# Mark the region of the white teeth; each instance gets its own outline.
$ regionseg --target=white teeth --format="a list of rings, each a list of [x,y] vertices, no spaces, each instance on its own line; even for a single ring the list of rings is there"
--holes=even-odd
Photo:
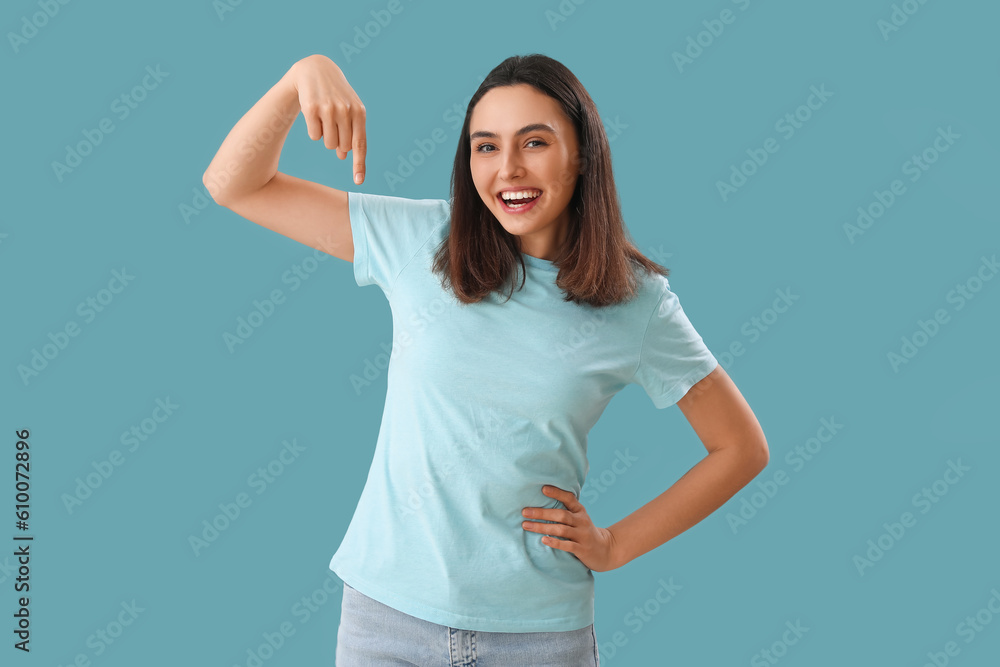
[[[537,190],[524,190],[526,191],[506,192],[501,193],[501,197],[506,201],[509,201],[517,199],[526,199],[532,197],[540,196],[541,191]]]

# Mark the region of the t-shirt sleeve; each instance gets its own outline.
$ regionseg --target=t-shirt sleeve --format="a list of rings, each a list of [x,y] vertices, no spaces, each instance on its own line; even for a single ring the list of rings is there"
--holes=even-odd
[[[718,362],[692,324],[683,310],[676,294],[669,289],[669,284],[664,277],[663,291],[649,320],[641,346],[639,363],[631,381],[642,386],[658,410],[666,408],[676,403],[698,382],[714,370]]]
[[[354,192],[348,192],[349,211],[354,250],[354,275],[358,286],[377,284],[388,296],[392,291],[395,280],[436,228],[450,220],[450,202],[442,199],[411,199],[393,196]]]

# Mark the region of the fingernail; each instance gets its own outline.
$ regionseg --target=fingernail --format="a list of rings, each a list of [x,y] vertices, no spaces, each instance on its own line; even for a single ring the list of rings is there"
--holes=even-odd
[[[355,184],[361,184],[362,178],[362,174],[359,172],[354,174],[354,180]]]

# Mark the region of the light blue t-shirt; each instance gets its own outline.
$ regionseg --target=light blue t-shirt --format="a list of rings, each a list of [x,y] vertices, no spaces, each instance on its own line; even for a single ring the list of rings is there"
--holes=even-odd
[[[550,261],[525,255],[526,282],[507,302],[495,292],[477,304],[462,305],[431,270],[433,255],[450,228],[450,201],[349,192],[349,208],[354,247],[354,273],[358,286],[378,284],[389,301],[394,325],[385,404],[372,464],[355,513],[329,568],[356,590],[401,612],[441,625],[470,630],[502,632],[570,631],[594,623],[594,574],[574,554],[542,544],[542,534],[522,529],[523,507],[566,508],[541,491],[549,483],[579,496],[588,472],[587,435],[613,396],[631,382],[642,386],[658,409],[671,406],[718,364],[685,314],[665,278],[655,273],[643,278],[639,295],[628,303],[600,308],[566,302],[555,283],[558,268]]]

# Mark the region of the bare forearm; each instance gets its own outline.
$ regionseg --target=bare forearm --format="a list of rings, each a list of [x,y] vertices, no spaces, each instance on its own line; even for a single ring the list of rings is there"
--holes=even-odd
[[[203,181],[215,201],[219,203],[253,192],[267,183],[277,172],[280,154],[289,131],[300,111],[298,95],[286,73],[232,128],[206,170]]]
[[[613,549],[617,568],[663,544],[696,524],[716,510],[756,476],[766,464],[766,449],[750,447],[724,447],[710,453],[664,492],[631,514],[609,527],[614,539]]]

